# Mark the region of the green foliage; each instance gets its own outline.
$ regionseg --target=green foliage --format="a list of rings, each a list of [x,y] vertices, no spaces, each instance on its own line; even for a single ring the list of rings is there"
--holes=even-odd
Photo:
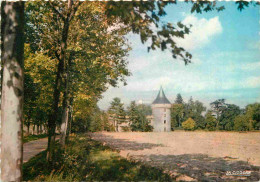
[[[180,93],[178,94],[177,95],[175,100],[175,104],[183,104],[184,102]]]
[[[239,115],[241,112],[240,108],[238,108],[240,107],[233,104],[227,104],[227,105],[223,110],[219,119],[219,129],[221,130],[225,130],[229,131],[233,130],[234,125],[234,121],[235,117]]]
[[[173,104],[171,108],[171,127],[173,128],[182,126],[181,125],[181,124],[184,120],[183,115],[184,117],[184,105],[182,104]]]
[[[248,116],[252,122],[253,127],[255,130],[259,130],[260,128],[260,103],[254,103],[256,104],[251,104],[247,105],[246,110],[246,115],[248,115]]]
[[[25,44],[24,53],[25,57],[24,62],[25,71],[24,90],[24,121],[25,125],[29,126],[31,124],[41,125],[46,124],[52,103],[53,102],[52,97],[54,78],[55,71],[56,61],[52,59],[40,52],[33,53],[28,44]]]
[[[143,105],[139,105],[137,106],[134,101],[133,100],[128,108],[128,114],[131,125],[131,131],[146,131],[144,132],[152,131],[152,127],[148,121],[146,117],[147,116],[146,113],[150,114],[151,110],[151,108],[147,106]]]
[[[250,104],[246,106],[245,113],[236,117],[234,123],[234,130],[239,131],[249,131],[255,129],[255,130],[259,130],[259,114],[260,104],[258,103],[254,103],[256,104]]]
[[[138,104],[137,107],[137,109],[145,115],[147,116],[148,115],[152,115],[152,109],[150,105],[140,104]]]
[[[170,176],[166,174],[160,169],[155,168],[143,165],[141,163],[131,162],[123,158],[116,152],[107,147],[106,147],[84,135],[77,135],[72,137],[65,150],[66,151],[61,151],[57,150],[55,154],[56,158],[56,161],[52,167],[46,160],[46,151],[42,152],[28,161],[28,162],[23,165],[23,180],[28,181],[171,181]]]
[[[225,99],[219,99],[215,101],[211,103],[210,104],[211,108],[212,106],[212,112],[214,112],[216,114],[217,118],[218,121],[219,119],[219,118],[224,110],[226,109],[227,105],[225,102]]]
[[[223,10],[226,8],[223,6],[217,6],[217,3],[216,2],[206,1],[198,1],[194,2],[192,7],[191,9],[191,13],[195,12],[198,13],[202,13],[203,11],[207,12],[215,10],[219,11],[218,12]]]
[[[252,129],[252,126],[249,119],[247,115],[240,115],[236,117],[234,121],[234,130],[239,131],[248,131]]]
[[[118,131],[118,127],[119,127],[118,125],[126,121],[125,120],[126,113],[124,109],[123,102],[122,104],[120,98],[116,97],[117,98],[114,98],[112,102],[111,101],[110,106],[108,112],[113,121],[113,125],[114,125],[116,131]]]
[[[197,100],[194,102],[192,98],[193,97],[191,97],[186,105],[186,102],[184,105],[184,120],[187,120],[189,117],[196,121],[196,127],[201,128],[199,129],[204,129],[205,127],[205,122],[203,117],[202,114],[206,109],[206,108],[203,104],[203,103]]]
[[[216,130],[217,122],[216,118],[214,117],[212,111],[208,111],[206,114],[205,123],[206,121],[206,129],[210,131],[212,131]]]
[[[90,119],[88,122],[90,122],[89,127],[87,130],[92,132],[101,131],[111,131],[113,127],[109,122],[108,119],[108,114],[103,111],[99,111],[101,110],[98,108],[94,109],[94,112],[92,112]]]
[[[182,126],[184,130],[192,130],[190,131],[195,130],[196,125],[195,121],[191,118],[189,118],[184,122],[183,121]]]

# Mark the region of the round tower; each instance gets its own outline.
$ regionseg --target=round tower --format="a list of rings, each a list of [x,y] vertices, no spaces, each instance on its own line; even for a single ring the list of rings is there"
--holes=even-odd
[[[154,129],[152,130],[155,132],[167,132],[171,131],[171,114],[170,107],[171,109],[171,104],[167,98],[166,97],[162,88],[163,87],[161,87],[156,99],[154,100],[152,104],[152,108],[153,120],[152,125]]]

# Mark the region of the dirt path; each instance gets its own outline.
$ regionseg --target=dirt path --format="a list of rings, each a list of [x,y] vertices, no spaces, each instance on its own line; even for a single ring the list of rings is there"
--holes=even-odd
[[[223,132],[184,132],[152,133],[124,133],[104,133],[95,133],[91,134],[92,138],[112,147],[119,150],[122,156],[134,159],[163,169],[171,174],[179,181],[183,180],[186,181],[236,181],[240,180],[251,181],[256,181],[260,180],[260,168],[256,166],[260,166],[260,133],[253,132],[249,133]],[[241,172],[249,171],[251,172],[250,176],[230,176],[225,174],[229,171]]]
[[[36,140],[29,142],[28,142],[24,144],[23,145],[23,163],[27,162],[28,160],[36,155],[42,151],[44,151],[47,147],[48,138],[44,138]],[[59,139],[60,136],[56,136],[56,139]]]

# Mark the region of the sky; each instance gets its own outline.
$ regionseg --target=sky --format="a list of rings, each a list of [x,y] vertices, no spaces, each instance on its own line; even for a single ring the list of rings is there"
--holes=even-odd
[[[139,35],[129,34],[127,37],[132,48],[128,58],[129,63],[128,67],[132,75],[127,78],[127,85],[119,84],[117,88],[111,87],[103,94],[103,98],[98,102],[98,106],[104,110],[108,109],[110,103],[114,97],[119,97],[126,107],[132,101],[142,102],[146,104],[151,104],[156,97],[161,85],[169,101],[174,103],[177,93],[181,94],[185,102],[192,96],[193,100],[200,100],[208,109],[210,103],[218,99],[225,98],[227,103],[239,105],[242,108],[251,103],[260,102],[260,12],[259,7],[251,6],[240,12],[234,2],[228,2],[224,1],[217,4],[225,6],[225,10],[220,12],[214,11],[200,14],[194,13],[190,14],[191,4],[183,2],[179,2],[175,5],[167,6],[166,11],[167,15],[162,18],[163,22],[169,22],[174,23],[181,21],[186,25],[192,25],[190,34],[185,36],[185,38],[176,40],[177,44],[184,48],[192,54],[192,63],[185,66],[184,61],[177,59],[173,59],[170,52],[160,50],[147,52],[147,48],[148,44],[142,44]]]

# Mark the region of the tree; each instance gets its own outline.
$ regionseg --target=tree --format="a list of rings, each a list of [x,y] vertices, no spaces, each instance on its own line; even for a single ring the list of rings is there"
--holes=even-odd
[[[226,109],[227,105],[225,102],[225,99],[219,99],[215,101],[211,103],[210,102],[211,109],[212,107],[212,112],[216,114],[217,123],[216,126],[218,130],[219,128],[219,120],[221,115],[225,109]]]
[[[118,128],[119,126],[118,125],[124,122],[125,122],[125,116],[126,116],[123,106],[123,102],[122,104],[120,98],[116,97],[117,98],[114,98],[110,105],[109,109],[108,113],[109,112],[111,119],[112,117],[114,127],[115,129],[115,131],[119,131]]]
[[[184,105],[184,120],[187,120],[188,118],[193,116],[194,102],[192,97],[191,96],[189,100],[187,104],[186,102]]]
[[[250,124],[249,119],[247,115],[240,115],[236,117],[234,121],[234,130],[239,131],[248,131],[253,127],[249,125],[251,124],[251,122]]]
[[[210,130],[208,131],[212,131],[216,130],[216,127],[217,123],[216,119],[213,115],[212,111],[208,111],[206,114],[205,119],[206,125],[206,129]]]
[[[189,118],[184,122],[182,124],[182,128],[183,126],[184,130],[191,130],[191,131],[195,129],[196,125],[195,121],[191,118]]]
[[[2,2],[1,6],[2,8],[1,15],[2,21],[1,30],[2,44],[1,48],[3,65],[2,96],[1,101],[1,128],[2,132],[1,141],[1,181],[22,181],[22,173],[21,169],[22,165],[22,124],[23,102],[24,89],[23,84],[23,79],[24,43],[24,2],[20,1],[21,2]]]
[[[24,123],[27,127],[27,135],[31,134],[29,133],[30,125],[34,122],[32,122],[33,120],[36,116],[36,111],[37,99],[39,95],[39,92],[38,85],[34,83],[32,77],[29,75],[25,73],[24,78],[24,111],[23,113]]]
[[[212,106],[212,111],[216,113],[216,116],[218,120],[219,118],[220,117],[222,112],[223,112],[226,107],[225,99],[219,99],[211,103],[210,104],[211,108]]]
[[[239,115],[241,112],[240,108],[238,108],[240,107],[233,104],[227,104],[227,106],[223,111],[219,119],[219,129],[223,130],[227,130],[229,131],[233,130],[234,125],[234,121],[235,117]]]
[[[51,106],[53,101],[52,98],[53,88],[53,84],[55,81],[55,68],[57,64],[57,61],[51,58],[39,51],[33,52],[30,47],[29,44],[25,44],[24,61],[25,76],[24,91],[25,92],[24,97],[24,121],[28,128],[32,124],[37,126],[37,130],[41,126],[46,127],[48,116],[51,112]]]
[[[88,100],[91,95],[93,98],[91,102],[97,102],[97,99],[101,98],[101,93],[105,91],[108,87],[107,83],[113,86],[117,84],[118,81],[124,81],[123,77],[129,75],[129,73],[126,68],[126,62],[124,58],[128,50],[124,39],[122,38],[123,34],[122,30],[117,30],[108,32],[108,27],[106,24],[104,13],[102,15],[101,7],[91,3],[89,4],[85,3],[77,10],[81,13],[75,13],[73,18],[69,23],[78,31],[69,31],[67,37],[66,57],[60,73],[63,77],[59,76],[60,84],[59,88],[55,86],[59,93],[63,92],[62,98],[63,100],[63,116],[62,133],[67,133],[66,132],[66,126],[68,126],[68,108],[74,107],[69,103],[69,99],[75,105],[82,103],[76,97],[83,99],[83,94]],[[34,41],[40,43],[40,47],[51,57],[56,59],[58,63],[63,62],[57,56],[60,52],[57,43],[61,42],[62,36],[56,33],[63,29],[64,21],[54,8],[57,8],[61,13],[67,9],[59,9],[57,2],[41,4],[37,3],[31,3],[28,14],[33,14],[37,20],[41,19],[41,24],[31,19],[31,24],[38,28],[35,30],[39,32],[41,41]],[[54,90],[54,95],[56,95],[55,106],[60,100]],[[83,108],[77,107],[76,112],[83,112]],[[64,134],[61,141],[64,146]],[[35,9],[42,13],[35,13]],[[49,35],[48,32],[55,32]],[[64,2],[59,5],[64,6]],[[56,83],[57,81],[57,73],[56,75]],[[89,100],[85,103],[88,104]]]
[[[128,114],[130,122],[131,131],[143,131],[141,132],[148,131],[152,131],[152,128],[147,119],[146,116],[147,115],[151,114],[151,108],[150,106],[140,105],[137,106],[134,101],[133,100],[128,108]]]
[[[175,104],[183,104],[183,100],[181,94],[179,92],[176,97]]]
[[[246,113],[245,113],[251,121],[252,123],[252,125],[255,130],[259,130],[260,128],[260,104],[258,103],[253,103],[255,104],[250,104],[246,106]]]
[[[182,104],[172,104],[171,111],[171,126],[172,128],[176,127],[180,127],[183,125],[181,125],[184,120],[183,118],[184,114],[184,105]]]
[[[152,114],[152,110],[151,105],[139,104],[137,105],[137,109],[145,115],[148,116],[146,115],[151,115]]]
[[[184,104],[184,119],[186,119],[190,117],[196,122],[196,127],[201,128],[199,129],[204,129],[206,124],[203,116],[202,115],[203,112],[206,111],[206,107],[203,104],[203,103],[197,100],[194,102],[191,96],[187,104]]]
[[[195,121],[196,123],[196,127],[202,129],[206,128],[205,127],[205,123],[206,125],[204,117],[203,118],[202,114],[205,110],[206,112],[206,108],[203,104],[203,103],[197,100],[194,103],[192,111],[193,115],[192,113],[193,116],[192,117]]]

